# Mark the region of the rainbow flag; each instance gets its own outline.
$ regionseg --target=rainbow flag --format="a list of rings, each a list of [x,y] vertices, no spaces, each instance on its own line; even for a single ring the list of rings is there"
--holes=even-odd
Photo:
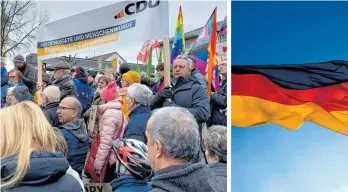
[[[272,123],[277,124],[292,130],[298,129],[304,121],[309,121],[348,136],[348,61],[329,61],[329,62],[295,65],[264,65],[242,66],[232,66],[232,108],[233,114],[231,117],[233,126],[246,127]]]
[[[211,87],[213,80],[217,79],[217,80],[219,79],[215,77],[216,73],[214,75],[214,72],[217,67],[217,25],[216,21],[217,15],[217,8],[215,8],[212,16],[213,16],[211,23],[211,26],[212,32],[208,49],[207,73],[206,75],[208,82],[208,95],[210,98],[211,92],[212,92]]]
[[[215,75],[212,71],[212,74],[214,74],[209,77],[207,77],[207,80],[212,79],[213,85],[216,92],[219,88],[218,69],[216,66],[217,62],[216,63],[217,56],[216,58],[217,51],[216,46],[217,36],[216,38],[217,32],[216,18],[217,8],[215,8],[204,27],[200,35],[195,41],[189,53],[189,54],[196,62],[196,69],[200,71],[203,75],[207,76],[209,69],[208,60],[210,61],[211,59],[215,60],[212,64],[212,70],[214,71],[215,70]],[[209,56],[210,54],[209,49],[211,49],[211,53],[215,53],[215,56],[211,55],[211,57],[209,60]],[[215,46],[214,43],[211,41],[215,41]],[[210,82],[209,85],[211,84]]]
[[[225,35],[227,35],[227,15],[225,16],[220,29],[218,33],[219,33],[220,36]]]
[[[172,64],[176,57],[182,53],[185,49],[185,39],[183,27],[183,19],[181,6],[180,5],[178,17],[175,30],[175,35],[173,41],[172,51],[171,56],[171,64]]]

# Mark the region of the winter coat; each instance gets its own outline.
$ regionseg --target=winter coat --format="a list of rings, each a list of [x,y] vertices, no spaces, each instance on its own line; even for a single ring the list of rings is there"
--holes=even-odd
[[[153,188],[150,192],[168,192],[166,191],[175,192],[220,192],[224,191],[222,186],[219,182],[217,178],[214,174],[213,171],[208,168],[206,164],[197,163],[195,164],[188,164],[171,166],[156,172],[155,173],[154,177],[152,177],[151,182]]]
[[[141,105],[140,105],[135,108],[135,110],[134,108],[130,114],[130,120],[125,129],[124,135],[123,137],[127,139],[135,139],[141,141],[145,144],[147,143],[146,136],[145,137],[146,126],[148,121],[151,116],[151,111],[150,107]]]
[[[201,86],[206,90],[207,90],[207,87],[208,83],[206,77],[201,74],[200,71],[194,68],[191,72],[191,76],[198,81]]]
[[[74,171],[70,165],[68,169],[66,172],[66,174],[68,174],[72,176],[78,181],[80,185],[83,190],[83,192],[85,191],[84,186],[84,184],[80,177],[79,172],[78,174],[75,170]]]
[[[217,179],[224,188],[224,191],[227,191],[227,164],[225,163],[211,163],[213,164],[208,164],[208,167],[213,171],[217,178]]]
[[[227,114],[226,116],[227,110],[227,80],[223,80],[217,93],[212,94],[211,99],[212,112],[210,125],[220,125],[227,126]]]
[[[85,83],[81,81],[78,79],[73,79],[73,82],[76,88],[77,98],[78,99],[82,106],[83,112],[85,112],[87,110],[88,104],[91,99],[89,97],[89,90],[90,92],[89,86]]]
[[[15,187],[8,189],[1,188],[5,191],[18,192],[62,192],[60,191],[69,192],[79,192],[83,190],[78,181],[72,176],[66,173],[69,167],[69,163],[61,152],[40,152],[32,152],[30,159],[30,165],[28,171],[23,178]],[[17,166],[17,155],[13,155],[8,157],[1,159],[1,182],[6,181],[14,173]]]
[[[18,69],[22,74],[22,79],[21,79],[26,86],[28,87],[29,91],[32,95],[34,95],[36,91],[37,77],[37,70],[30,64],[25,63],[25,66],[22,68],[18,68]]]
[[[112,143],[114,139],[114,135],[118,133],[118,132],[121,127],[124,129],[126,121],[121,111],[122,106],[121,103],[112,101],[107,103],[100,106],[98,110],[97,117],[99,120],[100,145],[99,145],[96,157],[94,164],[94,168],[97,170],[102,170],[103,167],[110,150],[112,150]],[[123,119],[123,123],[125,124],[122,124],[122,118]]]
[[[171,106],[177,106],[185,108],[189,110],[193,115],[196,119],[199,124],[206,122],[209,118],[210,114],[210,108],[207,93],[205,89],[193,78],[189,76],[188,78],[179,77],[175,84],[175,80],[172,80],[172,85],[173,95],[172,102],[162,101],[158,96],[159,93],[155,96],[150,105],[152,110],[157,108]]]
[[[112,187],[113,192],[149,192],[152,188],[151,184],[149,183],[145,180],[137,180],[132,176],[128,176],[128,175],[126,176],[121,176],[121,177],[114,180],[110,183]]]
[[[77,95],[76,89],[75,85],[71,79],[72,78],[68,75],[66,75],[60,78],[55,79],[52,83],[52,85],[58,86],[61,94],[61,100],[62,100],[66,97],[71,96],[76,97]]]
[[[89,142],[87,133],[87,129],[83,119],[78,119],[69,122],[59,127],[61,132],[65,138],[67,143],[68,149],[68,153],[67,158],[71,167],[81,175],[83,169],[85,164],[86,156],[89,150]]]
[[[58,127],[59,123],[57,112],[57,109],[59,105],[59,102],[52,102],[54,103],[50,103],[43,107],[43,111],[49,121],[53,127]]]
[[[8,86],[8,75],[7,71],[5,67],[1,67],[1,108],[5,106],[6,102],[6,98]]]
[[[161,81],[157,81],[157,82],[153,84],[151,89],[154,95],[155,95],[155,94],[160,92],[164,86],[164,80],[159,80]]]

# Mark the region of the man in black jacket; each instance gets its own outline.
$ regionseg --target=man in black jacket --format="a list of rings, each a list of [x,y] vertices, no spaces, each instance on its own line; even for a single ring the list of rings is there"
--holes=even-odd
[[[24,61],[24,57],[22,55],[18,55],[14,57],[13,61],[15,65],[15,66],[22,74],[22,79],[21,79],[26,86],[28,87],[29,91],[32,95],[34,95],[36,91],[37,76],[37,72],[36,70],[32,65],[28,64]]]
[[[220,72],[221,76],[222,74],[222,80],[220,84],[220,88],[219,88],[218,92],[212,94],[211,97],[212,113],[210,121],[208,124],[209,126],[214,125],[220,125],[227,126],[227,118],[226,114],[227,108],[227,59],[225,59],[219,64]]]

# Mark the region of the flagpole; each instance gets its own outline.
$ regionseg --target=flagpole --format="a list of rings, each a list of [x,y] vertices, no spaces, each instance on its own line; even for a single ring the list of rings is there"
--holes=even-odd
[[[156,50],[156,54],[157,62],[159,60],[158,53],[157,48],[158,50],[158,46],[155,50]],[[162,44],[163,46],[163,41]]]

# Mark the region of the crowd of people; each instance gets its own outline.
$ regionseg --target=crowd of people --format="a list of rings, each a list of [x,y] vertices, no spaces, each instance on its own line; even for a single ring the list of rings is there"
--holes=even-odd
[[[121,65],[117,73],[106,75],[101,71],[87,71],[79,66],[72,73],[69,65],[62,61],[54,65],[53,76],[43,71],[42,82],[38,82],[37,69],[31,65],[26,63],[23,56],[17,55],[13,61],[16,68],[7,72],[3,60],[1,64],[1,109],[0,113],[1,153],[1,189],[13,191],[85,191],[82,178],[88,177],[90,183],[98,182],[111,184],[113,191],[121,192],[132,191],[175,191],[227,191],[227,119],[226,115],[227,101],[227,59],[219,62],[220,84],[219,90],[208,96],[206,78],[195,67],[195,62],[190,56],[180,55],[175,59],[171,67],[171,81],[169,86],[164,84],[164,63],[159,63],[156,68],[158,80],[154,81],[140,76],[136,71],[132,71],[127,64]]]

